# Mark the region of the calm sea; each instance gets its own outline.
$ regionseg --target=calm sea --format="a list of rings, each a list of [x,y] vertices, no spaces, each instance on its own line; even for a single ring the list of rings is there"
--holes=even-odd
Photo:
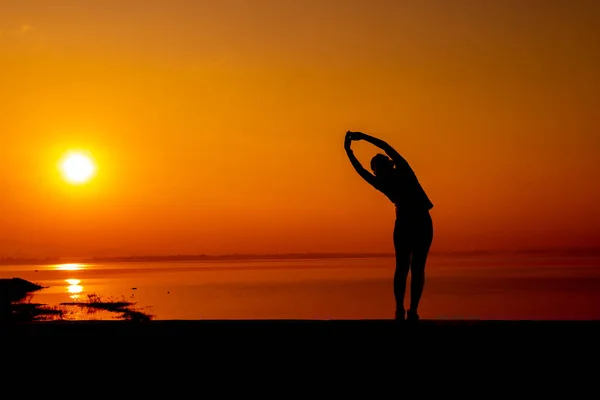
[[[394,262],[393,258],[367,259],[285,260],[222,262],[122,263],[0,266],[0,278],[19,277],[48,287],[34,294],[29,301],[54,306],[64,302],[87,301],[89,295],[97,295],[106,300],[124,300],[136,303],[135,307],[160,319],[383,319],[394,317],[394,303],[392,284]],[[432,257],[427,268],[427,281],[420,309],[421,318],[428,319],[600,319],[600,258],[480,257]],[[108,312],[89,313],[78,307],[68,307],[64,319],[112,319],[118,317]]]

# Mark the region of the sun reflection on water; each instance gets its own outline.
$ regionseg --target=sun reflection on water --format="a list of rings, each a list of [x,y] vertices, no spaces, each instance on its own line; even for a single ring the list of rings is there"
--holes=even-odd
[[[83,286],[80,285],[81,281],[77,279],[66,279],[65,282],[66,282],[70,285],[67,288],[68,293],[71,293],[70,298],[74,300],[80,298],[79,294],[83,291]]]

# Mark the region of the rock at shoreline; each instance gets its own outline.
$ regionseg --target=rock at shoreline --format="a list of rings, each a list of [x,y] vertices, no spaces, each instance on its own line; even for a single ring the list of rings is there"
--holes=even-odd
[[[44,287],[25,280],[20,278],[13,278],[11,279],[0,279],[0,302],[4,303],[7,302],[12,302],[21,300],[26,297],[29,293],[43,289]]]

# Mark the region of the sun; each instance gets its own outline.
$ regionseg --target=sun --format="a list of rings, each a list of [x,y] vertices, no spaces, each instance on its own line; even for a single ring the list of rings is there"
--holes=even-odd
[[[96,172],[96,168],[91,157],[83,152],[71,152],[65,155],[60,164],[60,169],[65,179],[72,184],[82,184],[87,182],[92,179]]]

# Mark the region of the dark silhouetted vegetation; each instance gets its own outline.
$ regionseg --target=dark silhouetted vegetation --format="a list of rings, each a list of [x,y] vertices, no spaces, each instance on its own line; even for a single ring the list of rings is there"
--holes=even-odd
[[[119,301],[111,300],[103,301],[100,296],[93,294],[89,294],[86,302],[67,302],[59,304],[62,306],[73,306],[85,308],[90,314],[101,310],[116,313],[121,315],[121,319],[131,321],[150,321],[151,316],[138,310],[132,308],[136,304],[125,300]]]
[[[34,303],[30,301],[34,292],[45,288],[44,287],[20,278],[14,278],[10,279],[0,279],[0,322],[27,322],[36,321],[59,320],[63,318],[66,313],[66,307],[79,307],[91,314],[102,310],[115,313],[119,316],[119,319],[130,321],[149,321],[151,316],[139,310],[134,309],[135,304],[127,301],[116,301],[110,299],[104,302],[97,294],[89,294],[86,302],[76,302],[62,303],[58,306],[54,307],[50,307],[44,304]]]

